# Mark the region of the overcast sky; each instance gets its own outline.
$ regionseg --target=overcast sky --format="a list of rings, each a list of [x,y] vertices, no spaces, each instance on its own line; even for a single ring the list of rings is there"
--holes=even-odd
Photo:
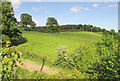
[[[45,26],[46,22],[48,17],[52,17],[56,18],[58,22],[60,25],[64,24],[88,24],[96,26],[103,28],[105,28],[109,30],[112,29],[118,30],[118,0],[104,0],[106,1],[100,0],[91,0],[91,2],[86,0],[83,2],[82,2],[79,0],[76,1],[78,2],[71,2],[74,0],[70,0],[66,2],[56,2],[58,1],[54,2],[48,2],[48,0],[44,0],[44,3],[43,0],[27,0],[27,2],[22,0],[17,0],[13,2],[12,2],[14,9],[15,16],[19,22],[20,20],[20,15],[23,13],[27,13],[31,15],[32,15],[33,20],[36,22],[37,26]],[[97,2],[92,2],[92,1],[96,1]],[[37,1],[39,2],[34,2]],[[54,0],[50,0],[52,1]],[[109,2],[110,1],[112,2]]]

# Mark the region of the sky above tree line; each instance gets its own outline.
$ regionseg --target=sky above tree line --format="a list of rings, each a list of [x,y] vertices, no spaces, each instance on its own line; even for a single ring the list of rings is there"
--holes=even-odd
[[[118,2],[23,2],[16,6],[14,2],[13,4],[15,16],[19,22],[20,20],[20,15],[23,13],[27,13],[31,15],[32,15],[33,20],[37,25],[38,26],[45,26],[47,21],[48,16],[49,17],[53,17],[56,18],[59,24],[59,25],[74,24],[76,25],[81,24],[87,24],[103,28],[106,28],[107,30],[114,29],[117,31],[118,29]]]

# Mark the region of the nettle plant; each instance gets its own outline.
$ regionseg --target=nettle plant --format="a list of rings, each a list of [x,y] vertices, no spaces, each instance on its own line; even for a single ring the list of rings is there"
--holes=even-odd
[[[88,70],[88,68],[90,68],[93,63],[96,59],[95,60],[96,56],[90,53],[91,51],[89,50],[92,50],[88,47],[82,46],[77,49],[72,53],[69,53],[67,47],[62,45],[62,46],[59,47],[57,51],[58,51],[57,54],[57,58],[58,58],[55,62],[56,65],[60,65],[66,67],[72,68],[76,68],[77,70],[81,70],[82,72]]]
[[[88,69],[88,67],[92,64],[93,58],[92,60],[92,56],[90,52],[89,47],[81,46],[75,50],[73,54],[70,55],[70,60],[73,65],[72,66],[76,68],[76,69],[81,71],[82,72]],[[88,58],[88,56],[89,56],[89,57]]]
[[[22,64],[22,62],[17,60],[19,59],[21,54],[23,54],[19,51],[16,51],[14,46],[9,47],[11,43],[10,41],[7,41],[5,47],[2,48],[2,56],[1,54],[2,58],[1,60],[2,62],[2,79],[9,79],[14,78],[13,72],[14,74],[15,68],[13,67],[17,67],[16,63],[17,61]]]
[[[55,62],[56,65],[67,66],[68,66],[68,61],[69,61],[68,57],[69,53],[67,47],[62,45],[60,46],[59,47],[57,51],[57,60]]]

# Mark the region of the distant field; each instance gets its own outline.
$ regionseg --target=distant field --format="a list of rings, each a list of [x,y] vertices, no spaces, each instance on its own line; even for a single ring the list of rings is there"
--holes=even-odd
[[[69,51],[73,51],[80,46],[84,46],[89,44],[89,45],[93,44],[92,45],[96,42],[95,41],[99,40],[99,39],[101,35],[101,33],[81,32],[62,32],[58,34],[58,33],[53,34],[49,33],[32,32],[31,32],[23,32],[23,37],[27,39],[27,43],[17,46],[17,49],[21,50],[23,54],[29,54],[36,55],[42,58],[43,57],[47,57],[47,58],[50,62],[54,60],[55,60],[56,56],[57,49],[60,45],[64,45],[68,47]]]

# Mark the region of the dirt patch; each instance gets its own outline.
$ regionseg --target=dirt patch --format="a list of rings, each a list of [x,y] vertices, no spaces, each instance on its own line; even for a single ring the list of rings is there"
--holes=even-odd
[[[41,71],[46,73],[47,74],[53,75],[58,73],[59,71],[56,69],[54,69],[54,70],[44,65],[44,66],[36,64],[37,63],[27,60],[23,61],[22,60],[23,65],[19,65],[21,64],[19,63],[16,64],[22,68],[27,69],[29,72],[38,71],[40,72]],[[42,71],[41,69],[42,67]]]

